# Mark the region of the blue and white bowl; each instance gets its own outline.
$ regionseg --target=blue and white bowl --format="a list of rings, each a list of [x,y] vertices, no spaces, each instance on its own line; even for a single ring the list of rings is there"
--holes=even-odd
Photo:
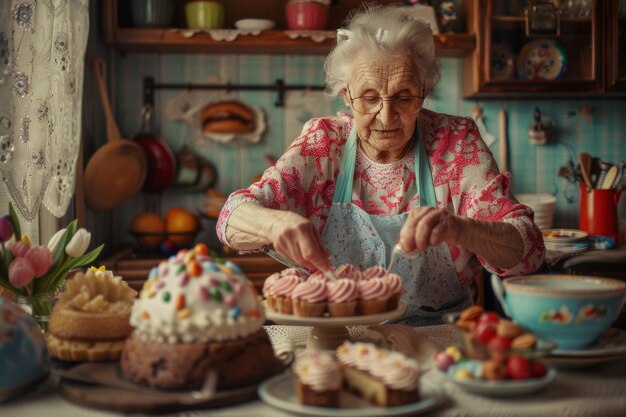
[[[536,335],[556,343],[559,349],[584,349],[600,337],[616,319],[624,303],[626,295],[626,283],[613,279],[587,276],[565,275],[531,275],[508,278],[501,281],[495,274],[492,278],[492,287],[504,310],[512,319]]]

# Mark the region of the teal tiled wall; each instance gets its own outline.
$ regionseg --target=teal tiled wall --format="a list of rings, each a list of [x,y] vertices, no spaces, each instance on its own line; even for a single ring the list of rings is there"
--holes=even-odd
[[[460,78],[462,61],[457,59],[443,59],[443,78],[426,106],[432,110],[469,117],[475,103],[483,107],[487,130],[498,135],[498,114],[501,109],[508,111],[509,167],[513,177],[513,193],[550,192],[558,195],[555,222],[556,227],[577,227],[577,201],[568,204],[564,196],[565,180],[556,177],[559,168],[581,150],[611,162],[626,160],[626,102],[622,100],[541,100],[540,96],[531,100],[463,101],[460,94]],[[270,84],[280,77],[288,84],[323,85],[323,57],[314,56],[246,55],[153,55],[131,54],[116,58],[116,115],[124,137],[132,136],[139,128],[143,76],[154,76],[157,83],[202,83],[213,77],[223,83]],[[340,101],[327,99],[321,92],[295,91],[287,94],[285,108],[274,107],[275,93],[267,91],[242,91],[229,95],[264,110],[268,129],[258,144],[240,145],[198,142],[186,122],[167,120],[167,102],[182,93],[174,90],[159,90],[156,95],[156,129],[176,152],[185,143],[216,165],[220,176],[217,188],[224,194],[248,185],[252,177],[262,172],[268,166],[263,157],[267,153],[278,157],[300,131],[303,121],[310,117],[333,114],[343,108]],[[527,132],[535,107],[539,108],[544,119],[554,122],[558,133],[552,142],[544,146],[530,145]],[[116,223],[120,244],[132,239],[126,233],[133,215],[155,202],[141,193],[119,209]],[[201,208],[204,194],[193,194],[171,187],[157,201],[162,212],[175,205]],[[578,115],[581,105],[593,106],[593,119],[590,123]],[[491,148],[497,158],[497,141]],[[620,217],[626,217],[622,203]]]

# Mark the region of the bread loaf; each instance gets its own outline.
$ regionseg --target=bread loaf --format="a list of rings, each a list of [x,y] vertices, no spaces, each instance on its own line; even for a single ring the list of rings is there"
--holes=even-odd
[[[255,131],[255,121],[254,112],[250,108],[239,102],[235,101],[222,101],[207,105],[203,110],[201,118],[203,132],[212,133],[248,133]]]

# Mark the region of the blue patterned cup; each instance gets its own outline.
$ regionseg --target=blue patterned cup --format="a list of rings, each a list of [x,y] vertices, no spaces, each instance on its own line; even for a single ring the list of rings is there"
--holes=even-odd
[[[599,338],[616,319],[624,303],[626,294],[626,283],[613,279],[587,276],[565,275],[532,275],[508,278],[502,281],[495,274],[492,278],[492,287],[505,312],[515,321],[538,336],[556,343],[558,349],[578,350],[587,347]]]

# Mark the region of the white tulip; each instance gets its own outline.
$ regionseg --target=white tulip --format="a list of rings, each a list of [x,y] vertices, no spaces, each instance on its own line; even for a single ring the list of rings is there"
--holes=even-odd
[[[49,250],[54,254],[55,250],[61,239],[61,238],[66,231],[66,228],[63,228],[55,233],[49,241],[47,246]]]
[[[66,254],[72,258],[76,258],[82,256],[86,251],[89,246],[91,235],[86,229],[80,227],[74,235],[68,244],[65,249]]]

